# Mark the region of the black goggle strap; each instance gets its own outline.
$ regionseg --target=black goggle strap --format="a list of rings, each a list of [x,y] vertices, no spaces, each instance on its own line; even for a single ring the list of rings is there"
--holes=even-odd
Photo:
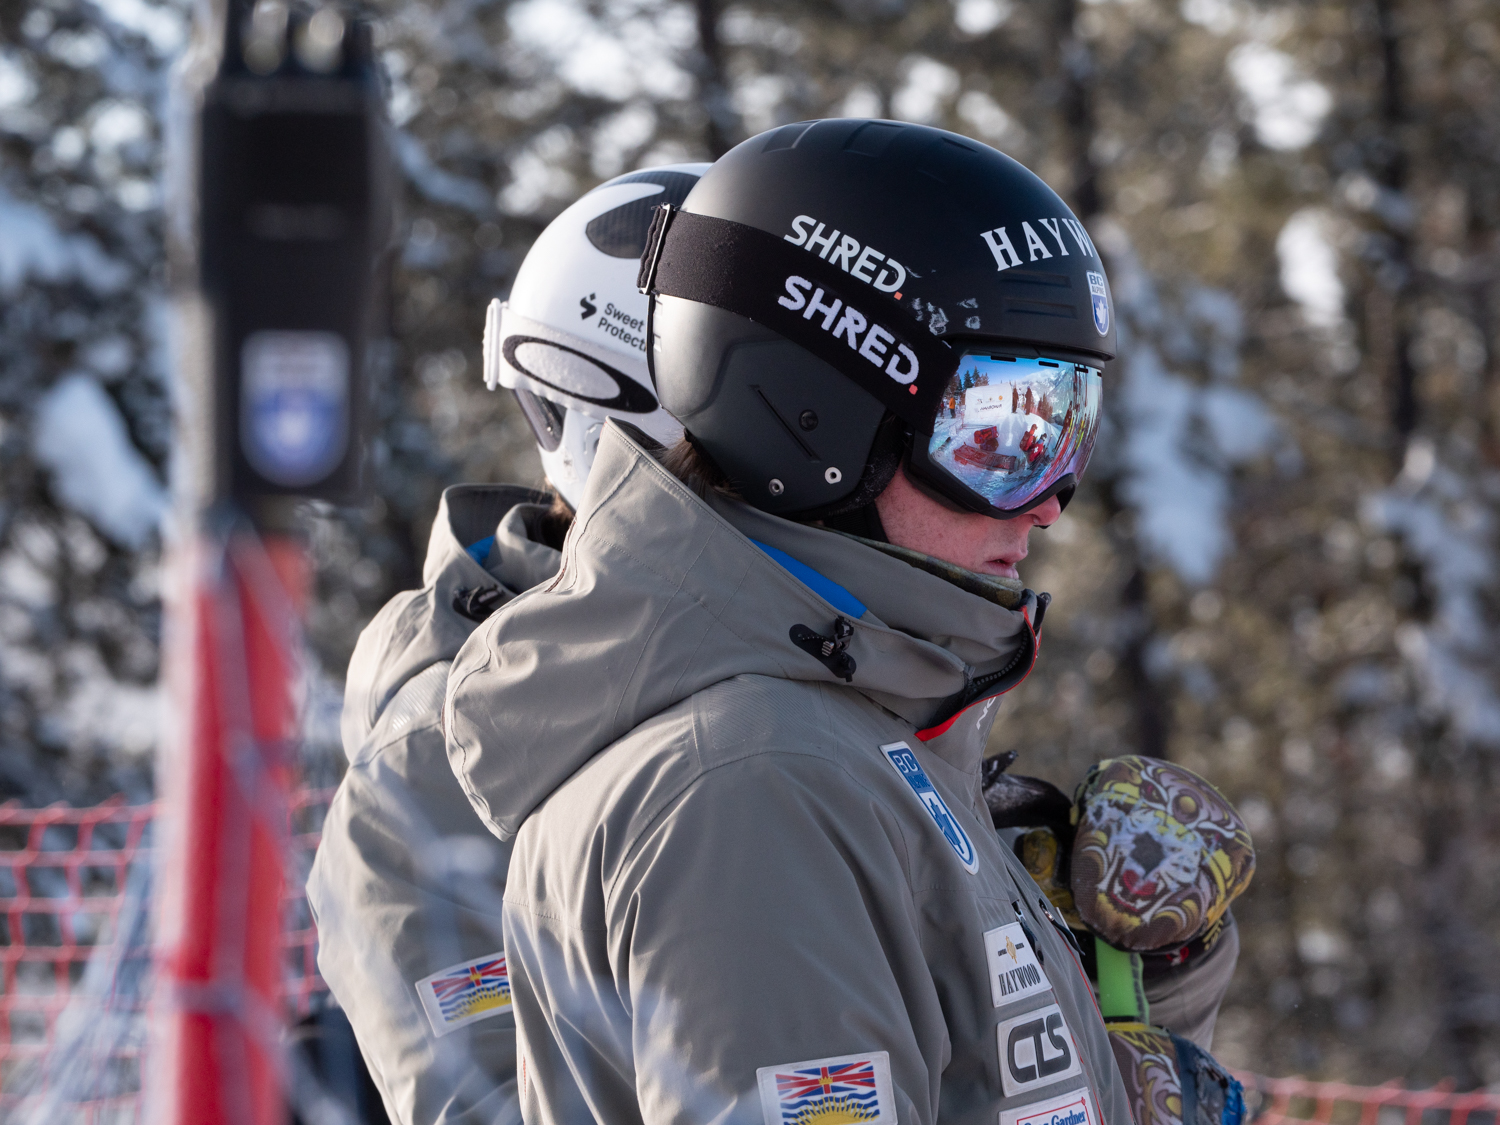
[[[928,430],[959,357],[949,345],[928,333],[899,302],[775,235],[733,221],[683,212],[662,204],[654,216],[637,280],[641,291],[692,300],[743,316],[773,331],[829,363],[918,431]]]

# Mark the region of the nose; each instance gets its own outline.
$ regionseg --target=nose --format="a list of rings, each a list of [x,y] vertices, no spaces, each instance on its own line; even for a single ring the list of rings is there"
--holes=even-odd
[[[1062,508],[1060,500],[1055,495],[1026,514],[1032,520],[1033,526],[1044,529],[1052,525],[1061,516]]]

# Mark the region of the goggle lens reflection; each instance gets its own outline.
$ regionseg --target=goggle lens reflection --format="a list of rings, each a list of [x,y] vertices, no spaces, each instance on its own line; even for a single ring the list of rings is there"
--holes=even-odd
[[[940,402],[927,452],[931,463],[1002,511],[1022,507],[1070,473],[1081,476],[1090,456],[1097,431],[1103,379],[1098,369],[1069,361],[1007,357],[983,353],[965,353]]]

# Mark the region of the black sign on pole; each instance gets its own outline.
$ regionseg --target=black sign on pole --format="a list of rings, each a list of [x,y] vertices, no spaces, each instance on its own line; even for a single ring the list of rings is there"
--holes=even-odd
[[[332,6],[299,12],[276,0],[249,5],[230,0],[218,70],[203,89],[196,124],[196,288],[203,321],[203,350],[213,370],[194,421],[207,429],[202,496],[209,505],[230,502],[264,525],[284,522],[287,498],[310,498],[348,504],[359,497],[366,393],[365,367],[377,262],[389,236],[391,175],[383,98],[368,25],[345,18]]]

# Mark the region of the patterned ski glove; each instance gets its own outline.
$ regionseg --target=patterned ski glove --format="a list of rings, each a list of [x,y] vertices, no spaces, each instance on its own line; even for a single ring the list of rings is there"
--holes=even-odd
[[[1130,1101],[1135,1125],[1243,1125],[1245,1110],[1242,1085],[1214,1057],[1190,1041],[1160,1027],[1151,1026],[1142,978],[1142,956],[1111,948],[1095,936],[1093,949],[1100,1011],[1104,1019],[1114,1057]]]
[[[1080,938],[1085,970],[1097,985],[1099,1005],[1137,1125],[1243,1125],[1244,1103],[1242,1085],[1206,1051],[1165,1029],[1152,1026],[1144,986],[1146,973],[1181,965],[1214,948],[1232,902],[1250,884],[1255,862],[1252,840],[1236,810],[1211,783],[1178,765],[1138,756],[1107,760],[1092,768],[1071,800],[1046,781],[1006,774],[1015,753],[984,763],[983,793],[996,828],[1029,828],[1015,845],[1022,862]]]
[[[1070,801],[1049,782],[1004,773],[1014,754],[985,762],[984,794],[996,828],[1029,827],[1016,846],[1019,858],[1072,928],[1093,933],[1119,949],[1185,960],[1213,946],[1231,903],[1248,885],[1254,872],[1254,847],[1247,829],[1233,806],[1211,783],[1179,765],[1138,755],[1109,760],[1094,765]]]
[[[1101,762],[1090,771],[1074,797],[1078,815],[1072,850],[1069,884],[1078,914],[1091,930],[1118,949],[1142,952],[1186,946],[1215,928],[1252,879],[1256,857],[1250,835],[1235,808],[1211,783],[1179,765],[1154,759],[1132,756]]]
[[[1243,1086],[1209,1054],[1194,1044],[1163,1029],[1136,1022],[1114,1022],[1108,1025],[1111,1046],[1131,1104],[1136,1125],[1241,1125],[1245,1116]]]

